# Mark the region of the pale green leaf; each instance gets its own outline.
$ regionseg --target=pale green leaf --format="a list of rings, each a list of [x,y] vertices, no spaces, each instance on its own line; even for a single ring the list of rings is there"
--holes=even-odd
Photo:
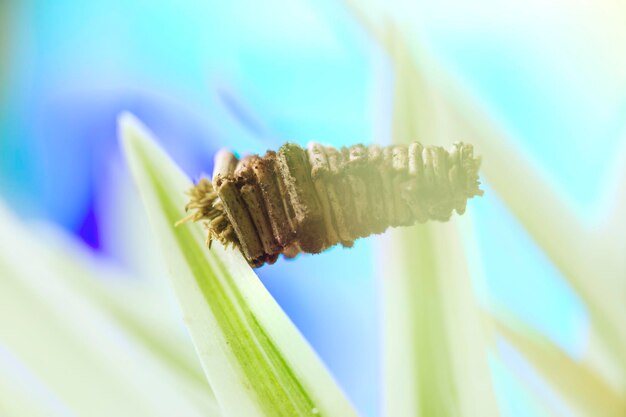
[[[626,216],[623,215],[626,213],[626,123],[623,127],[624,131],[621,138],[621,146],[617,154],[615,166],[612,177],[617,178],[612,183],[609,189],[609,195],[608,204],[613,203],[613,209],[610,214],[609,220],[606,225],[610,228],[606,232],[620,233],[619,236],[614,236],[614,241],[620,241],[622,248],[626,243],[626,235],[623,233],[626,229]],[[622,281],[621,284],[626,289],[626,281]],[[625,263],[626,260],[622,259]]]
[[[389,416],[495,416],[499,415],[488,364],[484,324],[480,320],[459,228],[471,227],[468,223],[456,220],[448,224],[423,225],[390,231],[391,244],[382,264],[385,272],[383,277],[385,328],[384,348],[385,382],[385,414]]]
[[[385,336],[384,340],[385,376],[385,413],[389,416],[411,417],[448,416],[478,417],[500,415],[487,359],[485,331],[472,284],[468,249],[474,246],[471,218],[454,216],[449,223],[433,223],[388,231],[391,241],[382,265],[384,271],[382,285],[384,292]],[[395,63],[393,139],[397,143],[406,143],[419,138],[429,144],[447,145],[444,133],[432,119],[437,117],[436,107],[426,105],[428,84],[412,71],[412,58],[391,26],[384,36]]]
[[[625,272],[622,257],[617,251],[621,246],[607,236],[595,234],[585,227],[583,221],[575,216],[560,194],[540,170],[528,160],[524,153],[513,145],[513,140],[481,111],[479,103],[470,103],[460,87],[454,92],[442,87],[441,91],[447,99],[452,119],[451,125],[458,126],[458,131],[471,136],[484,156],[483,170],[489,182],[546,254],[578,293],[586,304],[598,334],[611,349],[614,358],[620,365],[622,372],[626,372],[626,360],[623,353],[626,348],[626,333],[625,328],[626,307],[620,282]],[[455,86],[454,81],[442,80],[440,85]]]
[[[49,391],[42,382],[25,367],[23,363],[13,356],[0,345],[0,414],[4,417],[54,417],[71,416],[72,414],[54,394]]]
[[[18,415],[22,405],[36,402],[45,408],[45,399],[54,398],[55,410],[65,410],[62,414],[84,416],[167,416],[180,413],[190,416],[217,416],[216,402],[206,384],[188,377],[178,366],[162,356],[158,348],[158,339],[152,343],[137,335],[137,328],[121,325],[119,317],[99,301],[98,290],[83,291],[96,282],[88,282],[96,275],[87,270],[74,274],[75,266],[65,265],[71,260],[58,258],[50,248],[61,246],[59,241],[48,240],[43,234],[33,235],[0,206],[0,227],[3,231],[0,241],[0,354],[3,358],[5,371],[0,384],[0,409]],[[29,416],[34,409],[25,408],[22,415]],[[21,383],[20,376],[27,376],[31,383]],[[47,393],[41,402],[41,392]],[[47,415],[56,415],[53,409]],[[11,380],[5,379],[13,373]]]
[[[626,266],[623,254],[624,244],[623,229],[613,229],[625,223],[613,219],[610,227],[599,233],[593,231],[578,218],[546,175],[516,146],[514,138],[490,116],[485,105],[462,82],[447,71],[421,41],[420,27],[405,24],[396,31],[389,22],[389,18],[377,8],[382,6],[373,2],[359,2],[347,0],[357,16],[391,56],[397,79],[407,80],[394,99],[415,107],[412,112],[397,111],[393,126],[402,134],[416,133],[424,141],[431,141],[433,137],[464,138],[472,141],[483,156],[483,172],[490,184],[588,306],[593,323],[592,337],[599,337],[609,353],[611,362],[620,369],[621,378],[613,378],[612,383],[618,385],[626,383],[626,308],[624,297]],[[414,129],[398,126],[397,117],[403,117]],[[608,191],[616,195],[624,195],[619,186]]]
[[[500,310],[496,316],[487,313],[487,317],[495,322],[497,332],[501,335],[530,360],[536,368],[552,385],[557,391],[586,415],[602,417],[620,417],[626,415],[626,397],[615,391],[591,368],[584,364],[573,359],[564,351],[534,329]]]
[[[155,237],[160,243],[171,273],[171,281],[207,377],[225,415],[234,417],[245,416],[350,416],[355,414],[351,406],[311,348],[273,299],[236,249],[226,249],[214,241],[211,251],[205,244],[205,233],[200,224],[186,224],[175,228],[174,223],[184,217],[185,193],[192,183],[156,144],[147,131],[133,116],[126,114],[120,118],[120,131],[126,156],[155,233]]]
[[[81,245],[53,230],[46,230],[45,225],[37,225],[39,236],[45,243],[45,248],[30,240],[29,248],[32,253],[34,245],[38,250],[37,257],[41,262],[45,261],[48,268],[58,272],[68,284],[82,296],[88,298],[93,306],[105,311],[116,324],[138,342],[142,344],[180,376],[202,387],[209,397],[213,397],[192,345],[184,331],[184,324],[167,305],[169,301],[158,284],[151,279],[127,275],[118,270],[114,270],[103,262],[97,260]]]
[[[497,356],[491,356],[490,362],[498,398],[502,398],[501,405],[501,415],[507,416],[559,417],[575,417],[560,402],[552,401],[546,401],[546,396],[551,394],[538,395],[536,390],[531,388],[518,374],[514,369]]]

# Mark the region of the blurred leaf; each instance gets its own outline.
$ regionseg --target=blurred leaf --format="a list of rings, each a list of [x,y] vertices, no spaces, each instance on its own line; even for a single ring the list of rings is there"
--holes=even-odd
[[[299,416],[312,415],[345,416],[356,415],[350,405],[313,351],[264,287],[238,251],[226,249],[214,242],[211,251],[206,247],[204,230],[199,224],[173,225],[186,214],[183,209],[187,200],[184,193],[191,186],[191,182],[156,144],[144,127],[132,115],[126,114],[120,118],[120,132],[126,156],[157,238],[170,268],[172,282],[205,372],[223,412],[228,416]]]
[[[53,269],[63,276],[66,282],[94,305],[107,312],[117,325],[139,342],[143,344],[165,364],[169,366],[190,382],[202,386],[212,398],[211,392],[192,345],[184,331],[183,322],[172,315],[166,305],[169,300],[159,291],[158,283],[152,281],[150,276],[148,279],[124,275],[119,271],[109,271],[103,262],[90,263],[95,261],[84,247],[52,230],[45,230],[45,225],[36,225],[47,244],[45,249],[38,252],[38,259],[45,260],[49,268]]]
[[[481,112],[479,103],[469,103],[468,95],[462,94],[462,90],[451,91],[441,87],[441,93],[447,101],[446,108],[451,112],[449,124],[458,127],[459,135],[471,136],[484,155],[483,171],[489,182],[513,213],[585,302],[589,310],[594,326],[612,352],[622,371],[626,373],[626,358],[623,354],[626,349],[626,306],[621,283],[626,272],[623,267],[622,256],[616,253],[615,241],[605,236],[595,234],[583,225],[582,219],[577,218],[559,193],[533,164],[513,145],[513,141],[485,113]],[[453,81],[441,80],[438,85],[458,86]]]
[[[383,277],[385,329],[384,347],[385,369],[385,416],[499,416],[488,365],[484,331],[475,300],[459,228],[468,227],[468,222],[456,219],[449,224],[422,225],[410,228],[393,230],[391,234],[392,244],[383,264],[384,272]]]
[[[389,416],[462,416],[466,417],[497,416],[499,412],[487,359],[486,341],[483,326],[470,275],[466,245],[473,245],[470,217],[454,217],[450,222],[425,224],[390,231],[391,245],[385,245],[389,251],[384,258],[383,284],[385,313],[385,413]],[[447,145],[436,123],[420,123],[436,116],[425,103],[427,85],[412,72],[411,57],[391,27],[385,34],[385,40],[395,64],[393,139],[395,143],[407,143],[421,137],[430,144]]]
[[[490,367],[492,370],[497,396],[502,399],[501,404],[501,415],[509,417],[517,416],[526,417],[530,416],[537,417],[573,417],[569,410],[565,410],[561,403],[553,401],[546,401],[545,396],[538,395],[537,390],[527,384],[511,366],[503,361],[500,357],[494,355],[490,357]]]
[[[616,161],[617,172],[615,172],[615,176],[617,179],[609,191],[615,202],[611,217],[608,223],[609,226],[613,232],[621,232],[619,237],[622,245],[626,244],[626,236],[623,231],[626,231],[626,216],[623,214],[626,213],[626,126],[625,124],[621,142],[621,146],[617,154]],[[622,281],[621,284],[626,288],[626,281]]]
[[[621,417],[626,415],[626,398],[613,390],[595,371],[584,364],[574,360],[558,347],[537,331],[509,315],[499,311],[497,315],[485,315],[496,324],[497,332],[503,336],[532,362],[538,371],[549,380],[554,387],[567,399],[586,415],[602,417]]]
[[[588,307],[594,327],[593,335],[597,335],[607,347],[614,365],[619,367],[623,378],[615,383],[626,384],[626,303],[624,299],[626,268],[623,252],[624,237],[615,238],[612,232],[594,233],[576,216],[560,194],[547,178],[514,143],[513,139],[488,113],[485,107],[468,88],[440,65],[420,39],[419,27],[403,26],[400,32],[387,29],[391,26],[385,16],[374,16],[375,6],[362,7],[354,2],[346,0],[356,15],[390,55],[394,67],[397,80],[407,80],[396,96],[414,107],[407,116],[420,131],[394,126],[402,134],[417,133],[417,137],[430,141],[436,137],[465,138],[472,142],[483,156],[482,172],[513,213],[581,297]],[[623,189],[610,191],[623,196]],[[400,109],[398,116],[407,111]]]
[[[61,410],[63,415],[103,416],[135,416],[139,415],[166,416],[181,413],[190,416],[217,415],[216,403],[206,383],[186,377],[177,366],[160,355],[157,339],[152,344],[136,334],[136,330],[120,324],[119,317],[98,301],[100,297],[96,282],[88,282],[96,275],[85,268],[77,274],[70,258],[56,256],[55,250],[63,251],[61,242],[45,239],[42,234],[32,236],[4,208],[0,208],[0,277],[0,361],[7,372],[0,373],[0,410],[30,416],[34,411],[33,402],[45,407],[49,403],[55,410],[46,410],[47,415],[54,415]],[[83,291],[86,286],[93,286],[91,291]]]
[[[44,384],[34,375],[30,374],[24,365],[0,346],[0,395],[5,401],[0,400],[0,414],[4,417],[57,417],[71,415],[66,409],[60,400],[47,390]]]

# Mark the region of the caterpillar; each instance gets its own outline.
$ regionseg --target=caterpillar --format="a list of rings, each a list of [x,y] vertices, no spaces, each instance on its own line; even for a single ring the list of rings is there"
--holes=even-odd
[[[483,195],[478,177],[481,157],[474,157],[472,145],[458,142],[447,150],[438,146],[425,146],[415,142],[408,145],[376,146],[355,145],[338,149],[311,142],[306,150],[293,143],[284,144],[277,152],[269,151],[263,156],[253,155],[239,159],[229,150],[221,150],[216,154],[212,180],[201,178],[188,192],[190,200],[185,209],[191,213],[180,222],[203,221],[208,232],[207,243],[217,240],[226,246],[238,247],[252,267],[274,263],[280,253],[289,259],[301,252],[318,253],[337,244],[351,248],[355,239],[384,232],[388,227],[406,226],[431,220],[448,221],[454,211],[463,215],[468,198]]]

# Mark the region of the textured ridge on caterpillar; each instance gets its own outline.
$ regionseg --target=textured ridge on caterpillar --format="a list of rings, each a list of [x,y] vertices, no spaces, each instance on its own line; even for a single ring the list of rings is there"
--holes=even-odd
[[[185,209],[193,211],[181,221],[203,221],[208,233],[207,243],[217,240],[224,244],[239,247],[252,267],[275,262],[280,253],[291,258],[300,252],[317,253],[337,244],[350,247],[355,239],[384,232],[388,227],[405,226],[430,220],[448,221],[454,211],[463,215],[468,198],[483,194],[478,177],[480,158],[474,157],[472,144],[455,143],[449,150],[435,146],[424,146],[416,142],[407,145],[394,145],[386,147],[358,145],[337,149],[311,142],[306,150],[288,142],[276,152],[268,151],[263,157],[252,155],[238,160],[232,152],[222,150],[216,154],[212,182],[203,177],[189,192],[191,200]]]

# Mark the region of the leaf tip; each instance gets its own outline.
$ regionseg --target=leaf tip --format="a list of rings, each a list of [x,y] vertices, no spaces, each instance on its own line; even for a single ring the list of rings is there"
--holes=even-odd
[[[118,131],[118,137],[123,148],[127,149],[131,141],[141,140],[138,138],[149,136],[147,129],[139,119],[132,113],[125,111],[119,114],[117,121]]]

